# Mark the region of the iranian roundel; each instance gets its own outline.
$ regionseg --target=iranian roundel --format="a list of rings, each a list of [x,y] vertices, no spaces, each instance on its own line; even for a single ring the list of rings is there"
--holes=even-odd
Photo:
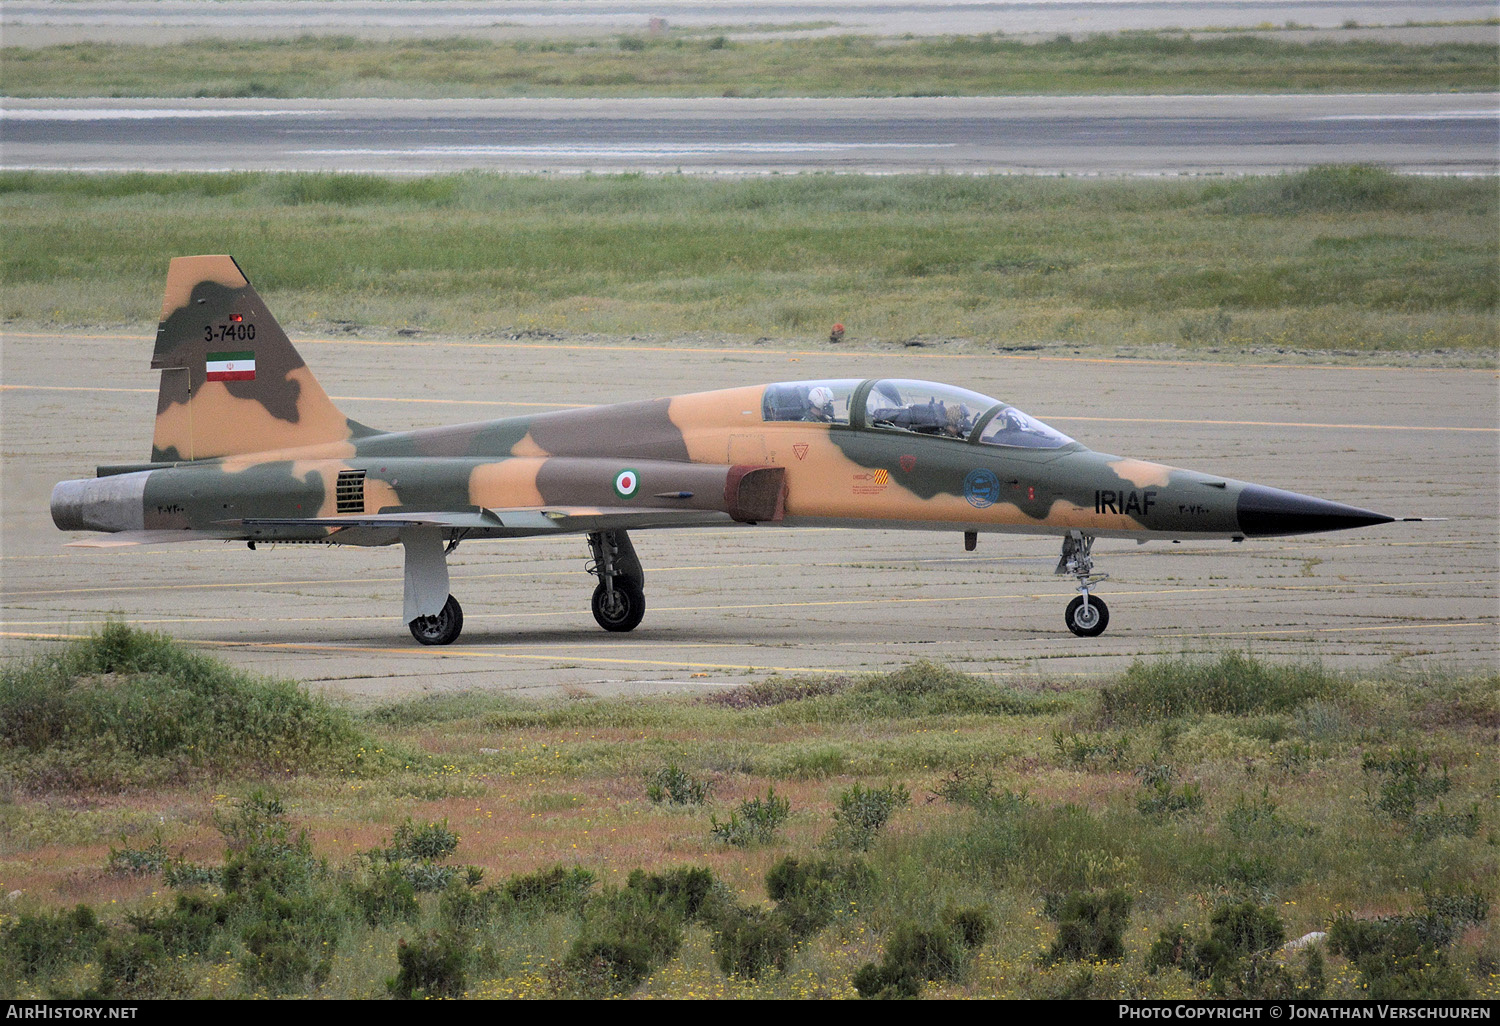
[[[634,495],[639,485],[638,473],[632,469],[626,469],[619,472],[614,480],[614,489],[621,498],[628,498]]]

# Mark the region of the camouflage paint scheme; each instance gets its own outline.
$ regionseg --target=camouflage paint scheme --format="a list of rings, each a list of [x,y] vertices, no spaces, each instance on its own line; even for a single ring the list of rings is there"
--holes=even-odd
[[[961,438],[864,423],[864,404],[875,381],[858,383],[848,404],[848,424],[766,419],[768,391],[796,386],[763,385],[405,432],[380,432],[349,419],[337,410],[232,257],[198,256],[172,259],[152,363],[162,374],[150,463],[98,468],[97,479],[60,483],[52,496],[54,519],[60,529],[120,532],[116,544],[210,537],[381,545],[405,541],[402,530],[436,528],[444,540],[721,524],[739,522],[1168,539],[1290,534],[1390,521],[1376,513],[1216,476],[1094,452],[1067,438],[1052,449],[978,443],[981,428],[1004,407],[998,404]],[[250,355],[251,378],[224,380],[222,357]],[[209,360],[220,359],[220,380],[210,380]]]

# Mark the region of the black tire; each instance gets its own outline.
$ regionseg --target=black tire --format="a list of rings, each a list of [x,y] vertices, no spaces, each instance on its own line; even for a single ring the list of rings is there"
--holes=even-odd
[[[601,627],[610,632],[629,632],[639,625],[645,613],[645,597],[641,583],[632,578],[614,577],[613,602],[608,591],[602,581],[595,589],[592,599],[592,609],[594,617]]]
[[[1084,598],[1080,595],[1072,600],[1067,607],[1065,614],[1065,621],[1070,631],[1081,637],[1095,637],[1103,634],[1109,624],[1109,613],[1106,604],[1096,596],[1089,596],[1086,613],[1080,616],[1080,610],[1084,609]]]
[[[408,626],[414,639],[424,645],[447,645],[456,640],[461,632],[463,624],[463,616],[460,603],[450,594],[442,610],[435,616],[417,618],[410,622]]]

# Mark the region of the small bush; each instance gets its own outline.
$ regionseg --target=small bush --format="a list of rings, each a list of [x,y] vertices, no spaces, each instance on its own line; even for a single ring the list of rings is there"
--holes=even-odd
[[[1263,663],[1241,652],[1227,653],[1214,662],[1185,658],[1148,663],[1138,660],[1128,668],[1119,684],[1100,690],[1102,714],[1111,722],[1146,722],[1194,714],[1217,713],[1234,715],[1291,711],[1310,701],[1335,697],[1343,691],[1342,680],[1317,666],[1277,665]]]
[[[403,939],[398,944],[397,958],[399,968],[397,976],[387,981],[387,990],[395,997],[407,1000],[424,997],[458,998],[462,996],[466,987],[470,953],[455,936],[432,932],[411,942]]]
[[[761,908],[737,907],[720,918],[714,942],[721,970],[726,974],[755,979],[768,970],[782,970],[796,943],[796,937],[783,916],[765,913]]]
[[[1133,901],[1132,896],[1119,889],[1100,893],[1076,892],[1064,899],[1060,908],[1058,934],[1043,960],[1047,963],[1088,960],[1111,961],[1123,958],[1124,952],[1122,937]]]
[[[648,784],[646,793],[649,800],[656,804],[669,803],[675,805],[697,805],[705,802],[712,790],[712,782],[693,777],[674,763],[669,763],[652,777]]]
[[[159,840],[152,845],[143,849],[124,847],[118,849],[111,847],[105,870],[112,875],[123,876],[150,876],[162,873],[169,860],[169,854]]]
[[[595,875],[590,871],[577,866],[567,870],[560,864],[534,873],[513,875],[502,887],[506,897],[519,908],[540,912],[560,912],[581,910],[595,881]]]
[[[194,955],[213,950],[210,946],[216,935],[225,928],[233,912],[239,904],[233,897],[213,898],[201,895],[179,894],[176,898],[174,908],[169,911],[134,913],[127,915],[127,920],[139,934],[156,938],[169,955]]]
[[[873,876],[863,862],[803,861],[789,856],[773,865],[765,877],[768,896],[777,903],[777,912],[796,938],[810,937],[828,924],[839,910],[870,888]]]
[[[836,845],[858,851],[866,851],[896,809],[910,803],[910,793],[903,785],[891,784],[881,788],[867,788],[857,784],[839,794],[838,808],[834,813],[836,828],[831,841]]]
[[[658,907],[671,907],[687,922],[699,919],[710,897],[720,885],[708,867],[680,867],[660,874],[649,874],[639,869],[632,871],[626,886],[645,895]]]
[[[349,716],[296,684],[250,676],[215,659],[186,650],[168,638],[111,621],[91,637],[31,663],[0,666],[0,760],[25,787],[119,790],[123,787],[160,784],[200,770],[241,773],[251,770],[286,772],[354,761],[363,739]]]
[[[721,823],[715,817],[711,817],[711,831],[716,839],[731,846],[746,847],[755,843],[768,843],[774,839],[775,832],[790,815],[790,801],[774,795],[774,787],[769,787],[765,800],[758,797],[742,801],[737,810],[731,813],[728,821]]]
[[[24,975],[31,976],[92,957],[107,934],[90,905],[79,904],[72,910],[40,915],[24,914],[6,929],[3,938],[3,947],[8,961]]]
[[[1222,991],[1225,982],[1240,972],[1244,959],[1280,946],[1285,938],[1284,927],[1274,908],[1260,906],[1251,900],[1219,907],[1211,914],[1209,934],[1195,945],[1193,971],[1199,979],[1213,978],[1216,983],[1215,990]]]
[[[366,922],[372,926],[415,919],[420,910],[416,897],[417,891],[401,866],[387,866],[367,884],[348,884],[345,893],[352,906],[362,915]]]
[[[891,968],[886,965],[872,962],[862,965],[851,981],[862,999],[911,999],[919,996],[922,988],[922,979],[904,971],[902,967]]]
[[[1451,964],[1444,949],[1452,935],[1452,926],[1432,917],[1406,916],[1375,920],[1360,920],[1346,914],[1336,919],[1329,927],[1329,949],[1352,960],[1365,982],[1369,998],[1385,1000],[1460,999],[1470,996],[1468,981]]]
[[[670,903],[662,902],[641,890],[627,889],[606,894],[595,900],[587,909],[582,929],[564,962],[564,967],[583,989],[627,993],[639,986],[654,969],[674,957],[681,944],[683,936],[681,915]]]
[[[99,953],[99,975],[96,993],[99,998],[110,1000],[133,998],[171,996],[182,988],[185,982],[169,961],[161,940],[154,936],[137,934],[112,938],[104,942]]]
[[[371,851],[369,856],[390,862],[410,860],[443,861],[453,854],[460,841],[459,836],[448,828],[447,820],[416,826],[409,817],[397,830],[388,846]]]

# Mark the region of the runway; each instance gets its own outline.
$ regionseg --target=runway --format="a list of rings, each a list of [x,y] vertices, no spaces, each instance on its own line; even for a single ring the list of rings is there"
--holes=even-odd
[[[10,100],[0,128],[4,169],[201,171],[262,170],[425,173],[480,169],[521,172],[598,173],[627,171],[741,174],[795,172],[1151,175],[1279,172],[1328,162],[1369,162],[1412,173],[1494,174],[1500,171],[1500,94],[1203,96],[1112,96],[852,99],[188,100]]]
[[[1179,0],[767,0],[753,3],[725,0],[387,0],[237,0],[233,5],[172,0],[22,0],[5,4],[4,17],[8,45],[35,45],[92,40],[151,43],[220,36],[263,38],[318,33],[350,34],[366,38],[477,35],[493,38],[591,36],[647,32],[657,18],[656,31],[725,32],[738,38],[749,35],[796,36],[854,34],[883,36],[1000,33],[1021,35],[1259,26],[1284,32],[1289,23],[1307,27],[1303,32],[1338,30],[1347,38],[1351,21],[1361,26],[1395,26],[1407,39],[1429,41],[1453,37],[1454,28],[1408,28],[1406,23],[1448,23],[1483,20],[1495,16],[1491,0]],[[1458,38],[1493,39],[1493,30],[1458,27]],[[1364,35],[1381,29],[1354,29]]]
[[[465,636],[451,649],[420,649],[400,624],[401,551],[188,544],[120,550],[66,549],[46,510],[53,482],[146,457],[157,385],[145,336],[9,334],[2,339],[5,370],[0,642],[7,657],[23,657],[57,638],[86,632],[111,615],[186,639],[235,663],[362,699],[477,687],[538,695],[712,690],[773,672],[884,670],[923,657],[1001,679],[1075,680],[1146,657],[1244,647],[1265,658],[1319,659],[1334,667],[1500,668],[1500,563],[1495,496],[1500,492],[1500,394],[1495,371],[1179,363],[925,350],[800,352],[781,347],[586,339],[556,341],[344,339],[298,340],[302,353],[347,415],[388,429],[487,418],[546,407],[616,401],[755,382],[826,376],[909,376],[951,381],[1009,400],[1095,448],[1285,487],[1391,513],[1451,519],[1292,539],[1174,545],[1101,541],[1094,549],[1113,619],[1103,638],[1077,639],[1061,623],[1071,583],[1053,576],[1056,540],[986,535],[970,554],[955,534],[737,528],[636,534],[647,575],[648,617],[631,635],[606,635],[591,620],[582,538],[463,545],[452,557],[453,589],[465,606]]]

